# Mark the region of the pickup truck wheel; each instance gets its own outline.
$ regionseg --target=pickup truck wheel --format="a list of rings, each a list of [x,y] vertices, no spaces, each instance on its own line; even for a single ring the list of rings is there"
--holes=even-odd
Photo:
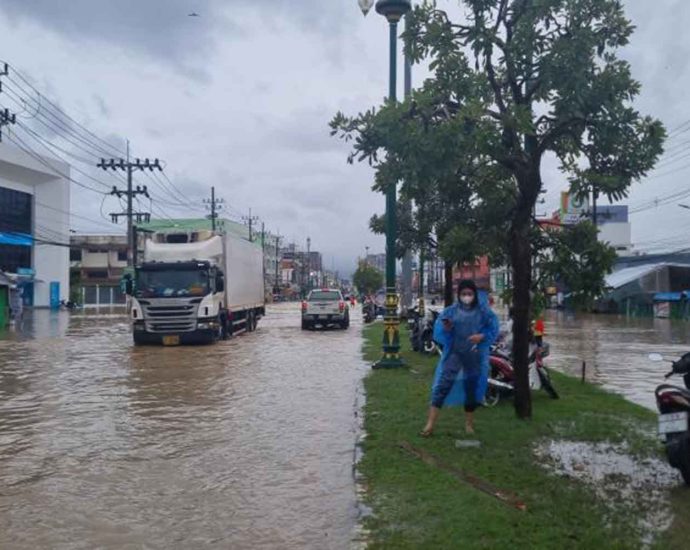
[[[310,327],[309,323],[303,319],[301,322],[301,329],[304,330],[308,330]]]
[[[342,321],[340,325],[343,330],[344,330],[348,329],[350,325],[350,321],[349,317],[350,316],[346,317],[344,321]]]

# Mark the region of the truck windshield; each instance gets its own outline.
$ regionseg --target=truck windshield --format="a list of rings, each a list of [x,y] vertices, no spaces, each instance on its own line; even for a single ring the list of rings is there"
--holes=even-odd
[[[309,296],[308,301],[337,301],[341,300],[341,294],[337,291],[313,291]]]
[[[144,298],[163,297],[203,296],[209,293],[209,279],[207,271],[197,270],[175,270],[165,271],[154,270],[137,272],[136,287],[136,296]]]

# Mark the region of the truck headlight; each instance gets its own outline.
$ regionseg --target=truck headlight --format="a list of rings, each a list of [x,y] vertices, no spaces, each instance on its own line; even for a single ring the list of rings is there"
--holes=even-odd
[[[145,329],[145,325],[143,321],[139,321],[141,322],[134,322],[133,325],[133,330],[136,331],[144,331]]]
[[[216,322],[212,321],[201,321],[197,323],[197,329],[202,330],[212,330],[216,329],[218,325]]]

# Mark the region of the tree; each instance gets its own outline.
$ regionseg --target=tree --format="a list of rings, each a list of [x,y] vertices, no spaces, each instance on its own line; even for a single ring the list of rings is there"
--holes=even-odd
[[[611,196],[621,193],[652,169],[662,151],[665,130],[658,120],[642,116],[630,105],[641,89],[631,75],[628,63],[616,57],[616,50],[627,44],[634,28],[625,17],[620,0],[463,0],[468,19],[454,22],[430,0],[415,9],[410,30],[406,34],[406,49],[416,64],[427,59],[434,74],[423,87],[438,98],[439,103],[456,106],[452,117],[470,123],[475,158],[487,157],[511,174],[513,185],[513,204],[509,218],[509,254],[513,271],[514,345],[516,380],[515,408],[519,418],[531,417],[531,400],[528,378],[528,339],[533,250],[530,237],[533,226],[533,211],[542,187],[541,168],[545,154],[557,156],[562,170],[576,186],[596,182]]]
[[[372,294],[382,288],[384,283],[383,274],[377,269],[372,266],[370,266],[365,262],[360,262],[358,267],[353,277],[353,282],[356,288],[361,292],[368,295]]]
[[[599,242],[597,228],[588,220],[572,226],[567,226],[560,230],[547,230],[549,245],[542,253],[537,261],[540,279],[544,281],[560,280],[570,291],[576,305],[586,309],[591,309],[596,299],[600,297],[606,289],[605,276],[611,272],[616,258],[616,252],[609,244]]]

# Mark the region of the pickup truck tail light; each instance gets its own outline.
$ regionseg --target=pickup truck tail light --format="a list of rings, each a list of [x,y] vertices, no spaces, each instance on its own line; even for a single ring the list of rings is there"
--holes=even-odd
[[[340,301],[339,304],[339,311],[342,313],[344,311],[345,307],[345,303],[344,301]]]
[[[306,301],[303,301],[302,304],[302,311],[305,312],[307,311],[308,306]]]

